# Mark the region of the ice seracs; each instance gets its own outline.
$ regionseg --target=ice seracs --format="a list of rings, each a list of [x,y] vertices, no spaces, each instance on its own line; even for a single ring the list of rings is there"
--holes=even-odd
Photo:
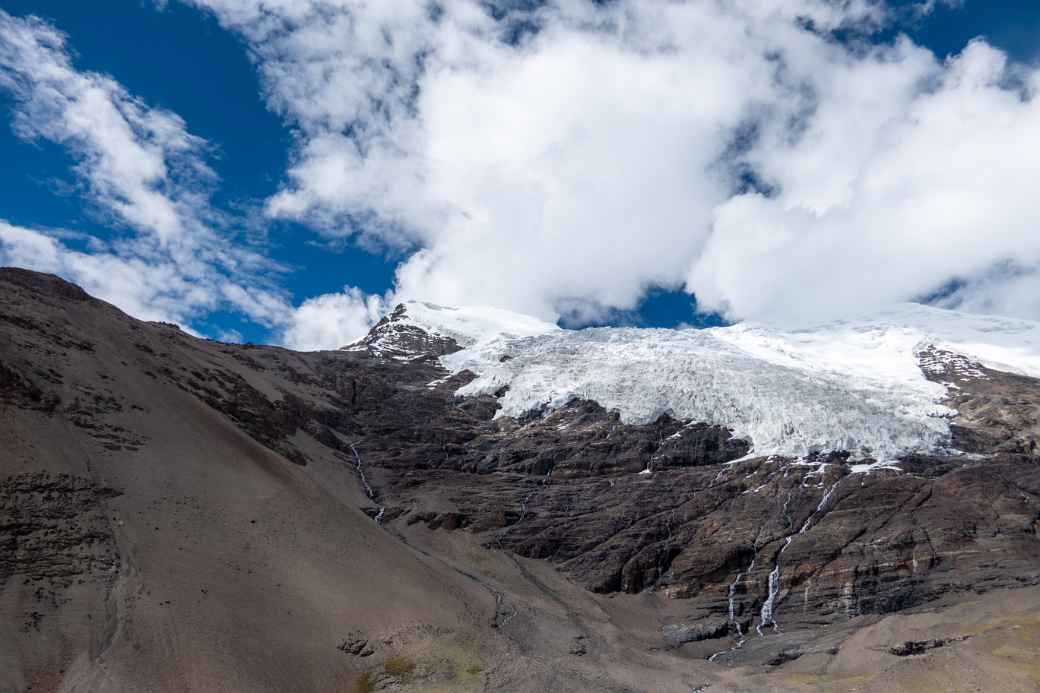
[[[479,377],[459,391],[459,395],[493,394],[508,386],[501,401],[503,414],[516,416],[545,404],[559,406],[580,395],[619,411],[624,422],[645,423],[667,413],[677,418],[727,426],[751,441],[757,454],[805,455],[826,450],[848,450],[861,457],[892,457],[908,449],[939,447],[948,438],[948,427],[942,417],[953,413],[936,402],[945,394],[942,387],[923,378],[894,381],[880,376],[871,378],[815,369],[805,360],[800,367],[777,363],[750,352],[712,330],[658,330],[605,328],[560,332],[468,348],[441,358],[450,371],[470,370]]]
[[[597,401],[631,423],[649,422],[666,413],[681,419],[723,425],[751,441],[756,455],[771,454],[799,457],[816,452],[843,450],[882,467],[907,452],[940,450],[949,444],[949,419],[957,413],[942,404],[948,386],[930,381],[922,371],[923,354],[941,351],[964,356],[958,372],[972,378],[978,365],[1040,377],[1040,325],[1028,321],[972,315],[911,304],[896,306],[867,316],[786,330],[754,323],[702,330],[607,328],[564,330],[543,321],[494,308],[448,308],[422,303],[408,303],[396,320],[396,329],[413,329],[453,340],[460,350],[440,355],[441,362],[451,373],[469,369],[477,378],[459,390],[459,395],[500,394],[501,415],[517,416],[544,406],[557,407],[578,396]]]

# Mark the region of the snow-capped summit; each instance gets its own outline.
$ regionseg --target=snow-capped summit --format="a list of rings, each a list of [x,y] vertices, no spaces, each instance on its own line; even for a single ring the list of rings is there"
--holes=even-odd
[[[451,308],[413,301],[400,306],[351,349],[368,349],[377,355],[406,360],[435,357],[450,371],[470,370],[478,377],[459,391],[460,395],[502,393],[500,415],[516,416],[543,406],[558,407],[579,396],[618,411],[625,422],[644,423],[666,413],[681,419],[724,425],[751,441],[757,454],[801,455],[843,449],[858,457],[885,461],[909,452],[941,450],[950,445],[950,421],[957,413],[943,404],[952,385],[934,381],[922,369],[923,354],[961,354],[966,362],[1030,376],[1040,376],[1040,325],[1029,321],[973,315],[912,304],[899,305],[858,319],[829,322],[789,331],[750,323],[703,330],[608,328],[565,330],[543,321],[496,308]]]
[[[409,301],[400,304],[374,327],[366,337],[344,348],[352,351],[367,350],[376,355],[405,360],[438,356],[463,348],[469,348],[490,343],[552,333],[562,331],[556,325],[525,315],[487,306],[447,307],[425,302]]]
[[[404,308],[399,322],[415,325],[432,334],[453,339],[460,347],[469,347],[479,344],[504,339],[515,339],[563,331],[558,326],[530,316],[498,308],[486,306],[448,307],[420,301],[409,301],[400,305]]]

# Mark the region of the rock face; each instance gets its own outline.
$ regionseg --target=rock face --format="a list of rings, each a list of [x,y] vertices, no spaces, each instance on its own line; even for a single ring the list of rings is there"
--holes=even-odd
[[[0,403],[5,454],[0,469],[0,579],[6,586],[5,616],[38,631],[71,603],[94,615],[78,641],[40,638],[38,654],[8,643],[0,655],[18,663],[10,680],[17,691],[89,651],[94,658],[133,631],[125,614],[159,582],[126,585],[166,564],[170,553],[207,555],[252,584],[315,542],[321,543],[318,575],[344,558],[338,545],[350,531],[400,561],[418,560],[396,537],[420,531],[470,537],[493,554],[543,561],[592,594],[648,595],[669,605],[650,629],[667,649],[709,640],[720,651],[754,633],[764,637],[959,599],[963,595],[1040,583],[1040,459],[1036,455],[1040,381],[991,370],[935,351],[924,356],[924,370],[933,380],[956,383],[954,442],[973,455],[912,455],[895,466],[862,473],[841,453],[804,458],[748,457],[749,444],[722,427],[663,416],[650,423],[630,426],[592,400],[499,418],[497,396],[459,398],[454,393],[474,376],[443,371],[436,358],[459,348],[453,340],[399,325],[401,308],[378,324],[369,337],[344,351],[307,353],[198,340],[172,327],[135,321],[55,277],[4,269],[0,274]],[[276,678],[260,687],[304,690],[351,681],[393,646],[379,646],[363,622],[329,635],[329,650],[349,653],[290,685]],[[415,584],[473,603],[464,590],[481,590],[480,568],[464,565],[434,579],[416,567]],[[264,581],[262,604],[279,613],[296,611],[278,578]],[[254,548],[220,559],[207,542],[259,545],[277,536],[286,553]],[[506,632],[508,593],[490,586],[495,617],[472,617]],[[568,632],[570,656],[596,653],[592,640]],[[17,585],[45,585],[50,611],[41,608]],[[136,618],[139,633],[155,627],[164,604]],[[191,448],[191,436],[222,451],[214,457]],[[207,598],[213,585],[191,585],[191,603]],[[206,484],[226,483],[230,496],[210,497]],[[344,533],[329,530],[338,517],[353,518]],[[252,508],[252,497],[271,498],[268,510]],[[180,618],[209,618],[204,605]],[[148,533],[162,531],[167,545],[155,545]],[[249,514],[264,517],[266,540]],[[235,671],[240,687],[256,682]],[[181,576],[176,599],[188,599]],[[373,611],[372,629],[386,617]],[[238,466],[236,454],[256,461]]]
[[[12,475],[0,480],[0,580],[7,581],[16,576],[34,589],[34,597],[41,602],[60,603],[66,590],[88,578],[95,579],[110,587],[120,564],[112,529],[103,510],[103,502],[118,495],[116,490],[96,486],[90,480],[63,474],[55,475],[39,472]],[[38,627],[38,611],[29,612],[25,627]]]
[[[690,624],[669,624],[662,627],[662,635],[665,642],[672,647],[679,647],[687,643],[720,638],[728,634],[730,627],[729,621],[725,619],[707,620]]]
[[[983,454],[1005,453],[1035,456],[1040,435],[1040,392],[1037,379],[991,369],[961,355],[932,347],[921,355],[922,370],[929,380],[950,385],[951,395],[947,403],[958,412],[959,416],[952,428],[955,447],[965,451]]]
[[[343,349],[347,351],[364,353],[372,357],[408,361],[416,360],[431,361],[440,356],[457,351],[460,347],[452,338],[434,335],[407,321],[405,306],[402,304],[379,321],[365,337],[354,344]]]

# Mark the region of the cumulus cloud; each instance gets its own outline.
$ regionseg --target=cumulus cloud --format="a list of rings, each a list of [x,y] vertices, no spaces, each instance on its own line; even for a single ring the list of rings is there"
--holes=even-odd
[[[283,188],[268,201],[268,214],[304,221],[328,236],[352,235],[412,252],[397,270],[395,296],[453,304],[489,303],[545,317],[589,319],[634,307],[649,286],[686,287],[704,307],[734,319],[793,320],[833,315],[932,293],[955,280],[961,288],[943,299],[964,307],[1000,309],[1037,317],[1035,303],[1002,295],[1025,290],[1022,270],[1006,282],[998,276],[1008,260],[1035,267],[1036,222],[1026,200],[1036,124],[1035,75],[979,40],[945,63],[905,38],[872,46],[872,33],[906,16],[904,11],[870,0],[761,0],[666,2],[561,0],[538,4],[364,0],[185,0],[209,10],[248,41],[263,80],[267,102],[297,130],[300,142]],[[935,1],[911,5],[915,17],[932,12]]]
[[[304,301],[295,311],[289,324],[282,334],[282,342],[290,348],[307,351],[338,348],[355,341],[364,335],[380,317],[384,311],[383,301],[379,296],[366,295],[357,288],[347,287],[343,292],[318,296]]]
[[[744,194],[718,207],[710,241],[690,272],[689,286],[703,304],[738,317],[787,320],[835,315],[928,295],[955,281],[960,289],[944,298],[945,305],[1040,318],[1030,293],[1031,275],[1040,262],[1040,214],[1031,202],[1031,154],[1040,144],[1040,104],[1035,97],[1038,74],[1008,64],[1004,54],[979,40],[943,64],[904,41],[894,48],[876,52],[815,79],[816,110],[796,140],[781,130],[764,137],[749,154],[749,161],[776,187],[776,195]]]

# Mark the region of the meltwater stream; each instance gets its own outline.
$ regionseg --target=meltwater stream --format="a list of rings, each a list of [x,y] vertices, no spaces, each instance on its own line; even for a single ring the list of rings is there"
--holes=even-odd
[[[756,628],[759,635],[763,635],[762,630],[763,626],[773,626],[774,632],[779,630],[779,626],[775,620],[775,603],[780,588],[781,562],[782,556],[796,536],[803,534],[809,530],[818,518],[839,484],[841,480],[839,479],[826,491],[816,509],[811,513],[797,533],[786,537],[783,546],[777,554],[775,565],[769,576],[768,593],[767,599],[763,603],[760,615],[760,621]],[[790,496],[784,505],[785,511],[790,498]]]
[[[363,468],[362,460],[354,444],[349,444],[355,458],[356,462],[355,468],[361,481],[367,497],[374,502],[376,502],[376,495],[374,490],[368,481]],[[374,519],[377,524],[381,524],[385,513],[385,506],[381,505]]]

